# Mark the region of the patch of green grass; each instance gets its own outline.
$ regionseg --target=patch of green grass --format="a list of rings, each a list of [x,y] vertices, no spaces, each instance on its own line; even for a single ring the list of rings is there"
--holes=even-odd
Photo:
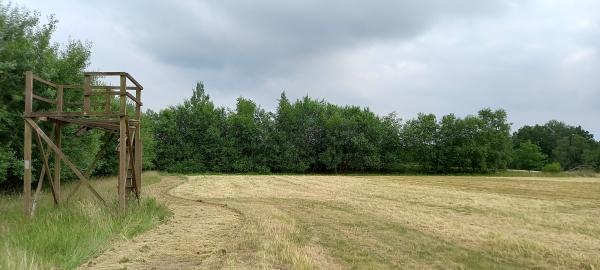
[[[132,201],[125,212],[119,212],[116,203],[112,202],[107,207],[93,200],[74,201],[64,204],[57,208],[52,205],[47,194],[39,204],[35,217],[29,220],[23,218],[21,210],[22,202],[20,197],[15,195],[0,196],[0,255],[0,269],[47,269],[51,268],[66,269],[73,269],[90,258],[98,255],[109,246],[112,241],[121,238],[130,238],[151,228],[167,219],[171,214],[167,208],[152,198],[143,198],[139,204]]]

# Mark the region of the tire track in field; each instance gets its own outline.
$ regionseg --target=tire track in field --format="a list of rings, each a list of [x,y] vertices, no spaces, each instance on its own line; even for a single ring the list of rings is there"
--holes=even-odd
[[[227,255],[227,244],[238,235],[244,219],[243,214],[239,211],[221,204],[204,202],[200,200],[193,200],[171,195],[170,190],[184,183],[179,177],[168,176],[162,178],[161,182],[150,186],[145,189],[145,193],[155,197],[160,201],[165,203],[174,214],[167,222],[131,239],[120,241],[98,257],[82,265],[78,269],[214,269],[223,268]]]

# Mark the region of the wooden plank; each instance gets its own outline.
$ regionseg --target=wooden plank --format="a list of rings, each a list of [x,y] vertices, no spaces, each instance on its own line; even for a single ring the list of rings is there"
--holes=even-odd
[[[118,113],[108,113],[108,114],[104,112],[91,112],[87,114],[85,114],[82,112],[32,112],[24,114],[25,117],[74,117],[91,116],[95,116],[112,117],[114,118],[122,116]]]
[[[120,78],[120,103],[120,114],[123,116],[127,115],[126,92],[126,77],[123,75],[121,75]]]
[[[56,99],[56,103],[55,101],[56,106],[56,110],[57,112],[61,112],[63,111],[64,103],[64,90],[63,86],[58,86],[57,90]]]
[[[136,185],[138,196],[139,197],[141,192],[142,178],[142,166],[143,166],[142,162],[143,146],[141,138],[141,105],[142,107],[141,98],[141,89],[136,89],[136,99],[140,101],[137,107],[136,105],[135,118],[139,121],[136,125],[135,133],[134,138],[135,163],[135,170],[137,182]]]
[[[28,72],[25,72],[26,77],[25,80],[25,92],[24,96],[25,98],[24,102],[25,106],[25,114],[31,113],[32,111],[32,105],[33,85],[33,73],[30,71],[26,71]]]
[[[43,169],[44,173],[47,177],[49,182],[52,184],[53,180],[51,173],[50,167],[49,166],[48,159],[49,155],[47,155],[43,148],[44,148],[39,133],[36,133],[36,140],[40,153],[43,158]],[[58,205],[60,201],[60,199],[59,195],[53,187],[54,193],[53,191],[53,196],[55,204]]]
[[[32,98],[37,100],[52,104],[56,104],[56,101],[51,99],[40,96],[33,94],[32,93]]]
[[[120,75],[120,91],[122,95],[120,97],[120,111],[121,115],[120,120],[119,148],[119,163],[118,196],[119,210],[124,211],[126,207],[126,191],[127,169],[127,157],[126,153],[127,149],[127,131],[129,127],[127,126],[126,97],[124,94],[126,93],[126,79],[125,75]]]
[[[84,72],[84,75],[97,76],[117,76],[124,75],[127,73],[125,72]]]
[[[60,183],[61,175],[61,171],[62,163],[61,159],[59,155],[55,155],[54,168],[54,181],[52,181],[53,189],[57,195],[56,195],[60,203],[61,185],[61,181]],[[59,149],[61,148],[62,144],[62,124],[58,123],[54,123],[54,137],[55,143]]]
[[[93,85],[92,84],[91,89],[110,90],[116,90],[120,89],[120,86],[104,85]],[[58,87],[62,87],[65,89],[76,89],[80,90],[84,88],[83,85],[58,85]],[[127,86],[126,89],[129,90],[135,90],[139,87],[135,86]]]
[[[106,202],[100,195],[92,186],[89,181],[77,168],[64,154],[50,139],[33,120],[27,118],[25,119],[31,128],[40,135],[40,136],[51,148],[64,162],[75,174],[79,179],[85,183],[93,194],[101,201],[106,205]]]
[[[23,195],[23,212],[25,217],[28,218],[31,216],[31,176],[32,178],[31,162],[32,152],[31,154],[32,144],[32,129],[27,120],[34,121],[30,119],[26,119],[24,126],[24,172]]]
[[[83,105],[83,114],[86,115],[90,112],[90,95],[92,91],[91,90],[91,77],[88,75],[86,75],[84,81],[84,86]]]
[[[127,141],[127,145],[126,145],[129,155],[128,160],[129,158],[129,165],[127,166],[133,170],[132,177],[132,185],[134,189],[134,192],[139,202],[139,196],[138,191],[136,186],[138,182],[136,169],[135,164],[135,153],[134,153],[132,144],[133,142],[130,130],[128,127],[126,130]],[[126,126],[129,127],[129,124],[127,118],[126,121]]]
[[[138,82],[128,73],[125,74],[128,79],[136,86],[141,90],[143,90],[143,89],[142,85]]]
[[[138,105],[136,106],[141,106],[143,105],[141,101],[132,95],[132,94],[128,92],[126,93],[127,97],[128,97]]]
[[[92,89],[109,90],[119,90],[120,88],[120,86],[104,85],[94,85],[93,84]],[[127,86],[126,89],[129,90],[135,90],[138,88],[134,86]]]
[[[64,122],[92,128],[99,128],[111,130],[117,130],[121,127],[116,123],[106,122],[102,120],[83,119],[81,118],[71,118],[55,117],[51,117],[49,118]]]
[[[45,84],[51,86],[55,88],[57,88],[57,84],[54,83],[41,78],[39,76],[35,75],[32,74],[32,78],[35,80]]]
[[[120,120],[120,125],[119,148],[119,167],[118,190],[118,198],[119,208],[122,212],[126,207],[126,191],[127,169],[127,157],[126,152],[127,140],[126,131],[128,128],[126,125],[126,116],[122,116]]]
[[[94,96],[98,96],[113,95],[119,95],[121,94],[120,91],[92,91],[86,95]],[[101,90],[103,89],[99,89],[97,90]]]

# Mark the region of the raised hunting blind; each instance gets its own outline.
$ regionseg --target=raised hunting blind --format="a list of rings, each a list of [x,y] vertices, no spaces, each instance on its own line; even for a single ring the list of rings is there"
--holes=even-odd
[[[61,193],[61,164],[64,163],[80,180],[64,200],[71,198],[82,186],[86,186],[103,204],[107,201],[92,187],[89,178],[99,159],[110,151],[110,141],[105,142],[93,160],[82,173],[61,149],[63,126],[68,125],[79,125],[78,135],[94,128],[110,134],[110,140],[118,139],[117,151],[119,163],[117,190],[119,209],[125,210],[127,198],[135,196],[139,201],[141,183],[142,163],[142,145],[140,133],[141,105],[141,92],[143,88],[131,75],[125,72],[85,72],[82,85],[63,85],[48,81],[28,71],[25,75],[24,148],[24,187],[23,191],[24,213],[27,217],[33,215],[44,179],[49,180],[54,202],[57,206],[63,201]],[[35,138],[41,161],[40,173],[35,192],[32,197],[32,138]],[[119,86],[100,85],[96,83],[98,77],[119,77]],[[127,112],[129,106],[135,107],[134,111]],[[55,161],[51,164],[50,159],[52,153]],[[51,130],[48,134],[42,127]]]

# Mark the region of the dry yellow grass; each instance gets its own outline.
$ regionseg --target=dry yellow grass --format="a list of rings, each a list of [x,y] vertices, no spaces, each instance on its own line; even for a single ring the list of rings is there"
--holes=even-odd
[[[228,243],[226,267],[234,269],[276,268],[283,269],[385,269],[394,268],[417,269],[598,269],[600,265],[600,179],[592,178],[443,177],[387,176],[196,176],[171,191],[173,195],[220,204],[239,210],[244,217],[240,232]]]

